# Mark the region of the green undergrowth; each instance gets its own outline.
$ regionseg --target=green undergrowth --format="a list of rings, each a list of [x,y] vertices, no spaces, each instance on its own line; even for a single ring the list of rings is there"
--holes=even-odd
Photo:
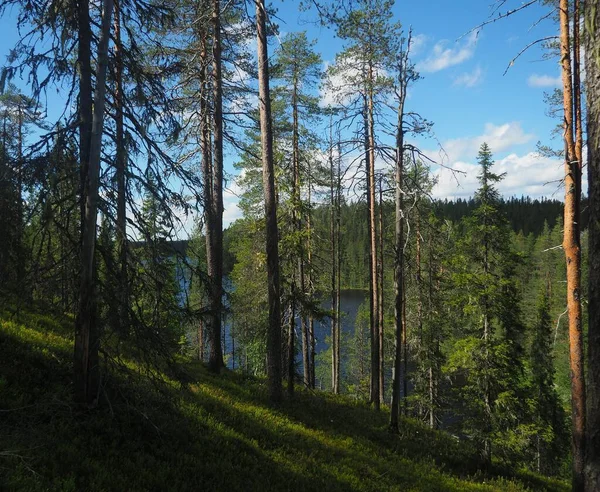
[[[0,489],[20,491],[167,491],[337,490],[408,491],[569,490],[564,483],[504,468],[485,473],[478,468],[475,449],[445,433],[431,431],[414,420],[403,420],[400,436],[387,432],[387,417],[353,401],[319,392],[298,391],[295,397],[277,406],[269,405],[263,380],[229,372],[215,377],[198,363],[184,363],[185,377],[177,381],[163,377],[157,383],[139,375],[140,368],[132,361],[119,371],[111,370],[105,380],[103,404],[91,411],[80,411],[71,402],[72,319],[25,312],[0,312]]]

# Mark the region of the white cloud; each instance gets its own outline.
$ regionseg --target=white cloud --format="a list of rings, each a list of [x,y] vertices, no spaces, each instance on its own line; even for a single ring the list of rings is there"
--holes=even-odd
[[[223,223],[223,228],[227,227],[236,220],[242,217],[242,211],[239,207],[239,197],[241,190],[236,181],[235,180],[224,189],[223,200],[224,204]]]
[[[354,97],[360,89],[357,85],[357,81],[361,81],[360,70],[360,61],[352,58],[336,59],[336,61],[336,73],[332,75],[330,69],[333,63],[326,61],[323,65],[323,70],[326,74],[325,78],[319,89],[319,93],[320,99],[319,103],[321,107],[326,107],[330,106],[334,107],[348,103]],[[389,76],[388,72],[381,67],[375,67],[374,72],[375,77],[385,77]]]
[[[330,62],[324,62],[324,70],[327,74],[324,82],[319,89],[320,99],[319,103],[321,107],[336,106],[341,105],[349,101],[352,96],[356,94],[357,89],[354,83],[359,75],[359,71],[357,67],[354,63],[350,62],[345,63],[343,69],[338,73],[333,75],[329,72]]]
[[[412,35],[411,43],[410,52],[411,57],[418,56],[423,50],[429,41],[429,36],[422,34]]]
[[[478,66],[471,72],[465,72],[458,76],[454,78],[454,82],[453,85],[457,86],[461,86],[465,87],[470,88],[474,87],[480,84],[483,80],[483,70]]]
[[[447,140],[442,143],[443,151],[427,151],[427,155],[435,161],[440,161],[446,164],[461,161],[468,161],[474,159],[477,154],[482,143],[486,142],[490,147],[493,153],[497,153],[511,149],[515,146],[525,144],[530,142],[536,137],[532,134],[526,133],[518,122],[511,122],[500,125],[496,125],[492,123],[485,123],[483,134],[472,137],[465,137]]]
[[[547,88],[560,87],[562,84],[562,80],[560,76],[553,77],[549,75],[544,75],[532,74],[527,78],[527,83],[530,87],[539,88]]]
[[[526,195],[535,198],[544,197],[562,199],[563,191],[560,190],[560,181],[564,176],[564,169],[562,161],[558,159],[543,157],[533,151],[520,156],[513,153],[496,162],[492,171],[498,174],[506,173],[504,179],[497,184],[498,189],[505,197]],[[451,167],[465,174],[454,173],[448,169],[439,168],[433,172],[439,180],[433,190],[433,195],[438,198],[446,198],[451,199],[471,197],[479,186],[478,179],[480,172],[480,167],[477,163],[460,161],[452,164]]]
[[[240,83],[246,84],[252,81],[251,75],[239,66],[235,65],[233,68],[231,77],[229,82],[237,84]]]
[[[457,44],[448,48],[448,41],[444,40],[437,42],[434,46],[431,52],[427,58],[419,62],[416,67],[419,72],[436,72],[462,63],[472,58],[475,52],[477,41],[477,33],[474,32],[467,36],[462,44]]]

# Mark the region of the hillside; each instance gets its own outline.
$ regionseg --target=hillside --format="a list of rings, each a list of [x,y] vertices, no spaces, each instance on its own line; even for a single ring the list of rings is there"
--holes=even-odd
[[[386,412],[376,413],[349,400],[304,390],[277,408],[269,407],[262,381],[234,373],[214,378],[196,363],[185,364],[186,384],[162,377],[155,385],[136,375],[140,368],[132,363],[105,382],[108,398],[98,409],[83,414],[71,405],[69,385],[71,365],[71,320],[23,312],[17,314],[4,312],[0,316],[0,489],[4,490],[118,491],[151,490],[425,490],[543,490],[560,491],[569,490],[563,483],[499,468],[487,476],[478,470],[474,450],[442,432],[432,432],[413,421],[404,420],[402,436],[393,436],[386,431]]]

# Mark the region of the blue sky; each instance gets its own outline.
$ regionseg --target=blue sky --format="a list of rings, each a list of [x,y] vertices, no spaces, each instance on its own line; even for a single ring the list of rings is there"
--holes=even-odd
[[[558,184],[564,171],[561,160],[540,157],[536,151],[538,141],[560,147],[560,142],[550,140],[550,135],[557,122],[546,116],[547,108],[543,100],[543,93],[560,86],[558,58],[547,59],[540,43],[529,49],[504,73],[511,60],[526,46],[535,40],[556,34],[557,26],[551,17],[537,23],[550,12],[548,8],[534,5],[505,19],[492,23],[475,33],[467,34],[470,30],[488,19],[493,12],[494,0],[465,0],[454,2],[446,0],[397,2],[393,14],[406,30],[412,26],[415,43],[412,57],[422,77],[410,90],[407,110],[417,112],[434,123],[434,139],[419,139],[415,142],[431,157],[465,174],[455,174],[441,167],[431,166],[439,181],[433,195],[443,198],[469,197],[477,187],[476,153],[484,140],[491,146],[496,162],[496,171],[507,175],[499,187],[503,195],[562,198],[563,193]],[[309,38],[317,40],[316,51],[320,52],[325,64],[333,62],[342,45],[332,30],[318,25],[315,12],[299,12],[295,1],[274,2],[278,12],[281,33],[305,29]],[[236,218],[235,197],[229,196],[226,219]],[[522,1],[508,0],[501,12],[522,6]],[[445,153],[441,155],[437,141],[443,146]]]
[[[557,27],[551,18],[531,27],[549,10],[536,4],[508,18],[486,26],[477,34],[463,35],[490,16],[495,0],[430,0],[417,2],[398,1],[393,13],[406,29],[411,25],[416,42],[413,53],[413,59],[423,78],[414,85],[409,96],[408,109],[417,111],[434,123],[435,137],[445,148],[444,164],[467,173],[459,177],[460,187],[449,172],[434,167],[433,172],[439,175],[439,183],[433,193],[440,197],[465,197],[471,195],[476,186],[477,169],[475,159],[478,147],[484,140],[490,144],[496,160],[498,172],[507,172],[507,177],[499,187],[506,196],[518,195],[547,196],[562,199],[562,193],[555,182],[563,173],[561,162],[535,155],[536,145],[539,140],[549,144],[551,131],[557,122],[547,117],[542,92],[551,90],[560,83],[558,59],[544,59],[541,46],[532,47],[503,75],[511,59],[531,41],[556,34]],[[316,49],[326,63],[331,63],[342,46],[331,29],[317,25],[315,12],[299,12],[297,1],[284,0],[272,4],[277,8],[281,33],[305,30],[310,39],[317,39]],[[9,14],[0,20],[0,29],[3,34],[0,44],[0,59],[4,58],[16,40],[15,20]],[[225,224],[239,216],[234,192],[226,197]],[[429,139],[416,142],[434,158],[441,158],[435,140]],[[503,10],[515,8],[522,4],[520,0],[507,0]],[[50,100],[50,110],[60,107],[61,100]],[[233,173],[231,153],[225,167]],[[270,46],[271,54],[278,40]]]

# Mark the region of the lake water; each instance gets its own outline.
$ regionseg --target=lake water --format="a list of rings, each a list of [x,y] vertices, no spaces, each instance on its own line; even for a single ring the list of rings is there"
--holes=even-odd
[[[359,309],[361,305],[367,298],[368,293],[366,291],[354,289],[340,291],[340,307],[342,314],[342,337],[347,336],[353,336],[355,328],[355,324]],[[315,336],[315,349],[317,356],[321,353],[329,348],[327,340],[331,333],[331,322],[329,318],[321,320],[315,320],[314,324]],[[233,345],[231,334],[231,325],[230,321],[226,319],[224,325],[224,334],[223,347],[225,356],[231,356]],[[300,318],[296,322],[296,338],[299,350],[301,347]],[[331,299],[322,302],[322,308],[328,310],[332,308]],[[302,358],[300,352],[297,357],[297,366],[300,372],[302,369]],[[227,357],[229,369],[233,367],[233,362],[231,357]]]
[[[368,297],[368,291],[357,289],[345,289],[340,292],[340,307],[342,314],[341,324],[342,328],[342,351],[345,341],[354,336],[356,318],[360,307]],[[317,356],[329,348],[327,340],[331,333],[331,320],[326,318],[320,321],[316,319],[314,324],[315,334],[315,348]],[[233,368],[232,348],[237,349],[231,336],[231,322],[226,316],[224,324],[223,351],[229,368]],[[181,288],[181,298],[183,303],[189,288],[189,275],[185,275],[185,268],[178,268],[177,274]],[[300,320],[296,322],[298,348],[301,349]],[[321,306],[326,310],[331,309],[332,304],[330,298],[324,300]],[[298,372],[302,372],[302,358],[300,349],[297,359]],[[224,287],[227,291],[232,289],[231,283],[227,277],[224,281]],[[196,333],[190,333],[189,338],[195,342]],[[344,362],[344,354],[342,354],[342,373]]]

